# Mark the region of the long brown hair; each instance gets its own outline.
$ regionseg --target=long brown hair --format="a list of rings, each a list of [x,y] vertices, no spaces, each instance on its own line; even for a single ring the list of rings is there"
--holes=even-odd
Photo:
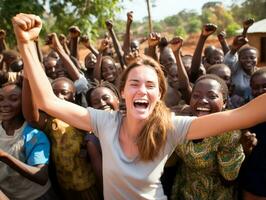
[[[156,61],[151,58],[144,55],[141,55],[136,58],[126,69],[123,73],[121,78],[120,87],[120,93],[124,89],[127,79],[129,73],[133,68],[141,66],[148,66],[152,67],[155,71],[158,77],[159,86],[159,90],[161,94],[161,98],[156,104],[154,109],[152,113],[149,117],[144,127],[139,135],[137,139],[137,144],[139,152],[140,159],[144,161],[149,161],[154,159],[158,155],[160,151],[164,146],[166,142],[167,136],[168,131],[172,128],[171,114],[169,109],[168,109],[163,101],[163,99],[166,93],[167,88],[167,84],[162,70],[160,65]]]

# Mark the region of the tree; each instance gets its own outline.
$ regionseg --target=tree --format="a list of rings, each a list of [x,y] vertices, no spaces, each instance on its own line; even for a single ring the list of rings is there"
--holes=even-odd
[[[11,25],[11,18],[16,14],[22,12],[31,13],[36,14],[44,18],[47,24],[45,22],[42,34],[46,34],[46,32],[51,32],[66,33],[68,29],[71,25],[75,25],[79,27],[83,33],[91,34],[96,35],[99,27],[104,27],[104,23],[106,19],[112,19],[116,13],[121,9],[120,0],[53,0],[34,0],[30,1],[26,0],[0,0],[0,15],[2,18],[0,21],[0,28],[6,29],[8,33],[8,37],[9,43],[14,41],[14,37],[11,37],[12,28]]]

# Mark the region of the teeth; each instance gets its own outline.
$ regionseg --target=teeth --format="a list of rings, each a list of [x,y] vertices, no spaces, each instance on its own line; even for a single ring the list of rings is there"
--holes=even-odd
[[[209,108],[199,107],[196,109],[199,111],[210,111],[210,109]]]
[[[146,100],[141,99],[139,100],[135,100],[134,103],[148,103],[148,101]]]

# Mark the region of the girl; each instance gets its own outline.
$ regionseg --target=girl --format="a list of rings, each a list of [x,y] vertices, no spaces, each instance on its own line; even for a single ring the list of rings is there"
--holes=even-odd
[[[233,132],[228,132],[219,136],[209,137],[202,140],[196,140],[188,141],[183,144],[177,146],[176,151],[177,155],[182,161],[179,167],[173,191],[173,199],[198,199],[211,200],[216,199],[225,200],[234,199],[233,190],[234,189],[233,184],[228,182],[236,179],[242,163],[244,159],[244,155],[242,147],[239,141],[240,137],[240,132],[235,131]],[[210,74],[201,76],[195,83],[191,96],[190,105],[192,115],[197,116],[204,116],[213,113],[222,111],[225,107],[228,94],[228,89],[224,81],[215,75]]]
[[[1,117],[0,134],[0,191],[10,199],[21,200],[30,199],[28,200],[41,199],[57,199],[52,191],[50,182],[48,178],[48,165],[50,149],[50,145],[48,140],[44,133],[31,127],[24,119],[22,112],[22,93],[21,86],[17,83],[8,83],[1,85],[0,92],[0,119]]]
[[[104,197],[110,199],[166,199],[161,185],[160,178],[165,162],[174,150],[177,144],[182,143],[186,140],[197,139],[217,135],[221,133],[240,128],[246,128],[264,121],[266,117],[265,107],[266,95],[261,96],[239,109],[217,113],[197,118],[193,117],[173,116],[171,114],[162,101],[166,91],[166,82],[163,73],[159,64],[150,58],[140,56],[125,70],[121,79],[121,86],[120,90],[122,98],[124,98],[126,106],[126,115],[124,116],[118,112],[111,113],[91,108],[86,109],[80,106],[58,99],[54,94],[48,80],[45,75],[38,60],[37,54],[32,43],[33,39],[38,36],[42,26],[41,19],[37,16],[29,14],[18,14],[12,19],[14,30],[16,34],[18,44],[25,66],[36,103],[37,108],[43,110],[51,115],[60,119],[80,129],[88,131],[92,131],[100,138],[103,157],[103,171]]]

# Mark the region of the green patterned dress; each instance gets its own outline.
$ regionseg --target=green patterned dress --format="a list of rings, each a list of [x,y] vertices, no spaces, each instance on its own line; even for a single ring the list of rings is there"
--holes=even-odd
[[[180,145],[176,148],[176,152],[181,160],[174,186],[173,185],[172,199],[187,200],[229,200],[234,199],[234,187],[231,181],[237,178],[241,165],[244,160],[244,155],[242,147],[239,141],[241,133],[236,131],[223,134],[219,136],[206,138],[199,142],[191,141],[187,141],[187,143]]]

